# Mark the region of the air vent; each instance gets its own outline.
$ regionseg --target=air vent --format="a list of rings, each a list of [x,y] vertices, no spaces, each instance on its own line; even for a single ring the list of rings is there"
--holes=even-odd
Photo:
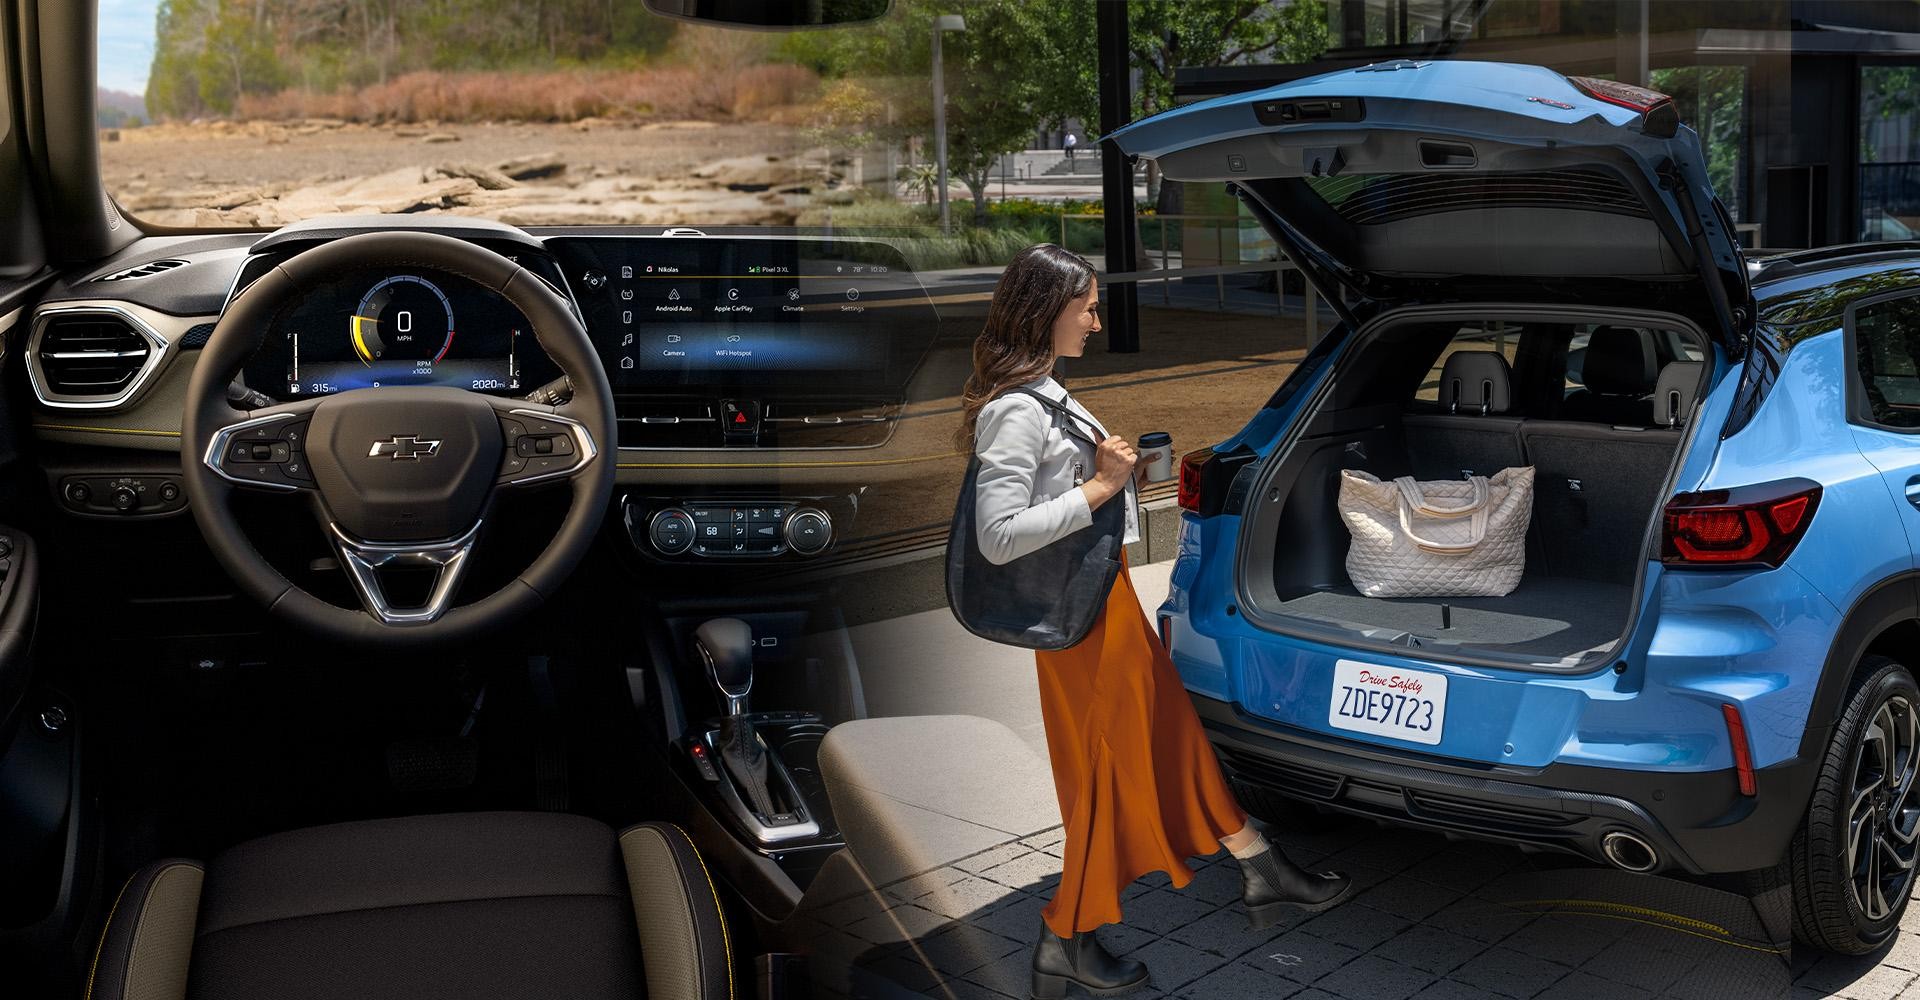
[[[872,447],[885,443],[898,416],[898,406],[884,400],[825,399],[769,402],[762,423],[762,446],[788,448],[833,448]]]
[[[164,272],[185,265],[187,261],[179,259],[161,259],[148,262],[110,274],[98,280],[105,281],[116,281],[140,278]]]
[[[617,403],[620,446],[626,447],[671,448],[699,448],[718,447],[722,438],[712,403],[653,399]]]
[[[116,405],[128,399],[164,349],[164,342],[136,325],[130,318],[120,312],[101,309],[75,309],[43,314],[30,349],[31,370],[41,401],[58,406],[96,407]]]

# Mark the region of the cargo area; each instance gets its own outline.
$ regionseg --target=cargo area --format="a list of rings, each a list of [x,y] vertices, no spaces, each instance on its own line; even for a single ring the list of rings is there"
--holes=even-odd
[[[1648,549],[1649,531],[1668,495],[1668,480],[1707,367],[1704,345],[1682,331],[1646,326],[1560,322],[1450,322],[1387,327],[1356,348],[1294,444],[1279,456],[1250,529],[1268,539],[1243,566],[1261,620],[1285,631],[1293,624],[1348,632],[1369,641],[1547,665],[1570,665],[1609,649],[1627,628]],[[1535,468],[1535,496],[1527,530],[1525,574],[1517,588],[1503,597],[1372,598],[1355,591],[1345,566],[1351,536],[1337,506],[1341,470],[1363,470],[1385,479],[1455,480],[1521,466]]]

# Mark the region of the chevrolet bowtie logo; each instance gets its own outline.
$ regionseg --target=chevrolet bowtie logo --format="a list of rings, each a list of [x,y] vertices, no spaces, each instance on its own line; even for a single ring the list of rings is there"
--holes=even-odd
[[[397,436],[388,440],[374,442],[368,452],[369,457],[388,457],[394,460],[414,460],[435,456],[442,442],[438,440],[423,440],[410,436]]]

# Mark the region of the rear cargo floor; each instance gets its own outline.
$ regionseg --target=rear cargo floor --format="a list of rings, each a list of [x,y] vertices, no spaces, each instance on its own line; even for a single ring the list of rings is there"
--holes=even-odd
[[[1608,644],[1622,633],[1629,611],[1633,587],[1572,578],[1528,576],[1510,595],[1496,598],[1369,598],[1349,588],[1311,592],[1279,604],[1280,613],[1354,628],[1383,629],[1406,632],[1425,639],[1555,660]],[[1451,606],[1451,628],[1442,630],[1442,603]]]

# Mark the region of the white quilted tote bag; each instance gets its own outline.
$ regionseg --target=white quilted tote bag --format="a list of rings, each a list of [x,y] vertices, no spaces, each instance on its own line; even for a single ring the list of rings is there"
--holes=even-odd
[[[1387,482],[1363,471],[1343,470],[1337,508],[1353,537],[1346,564],[1354,588],[1369,597],[1444,597],[1505,596],[1519,584],[1525,568],[1525,541],[1533,500],[1534,468],[1516,466],[1490,477],[1475,476],[1468,480],[1416,482],[1411,476]]]

